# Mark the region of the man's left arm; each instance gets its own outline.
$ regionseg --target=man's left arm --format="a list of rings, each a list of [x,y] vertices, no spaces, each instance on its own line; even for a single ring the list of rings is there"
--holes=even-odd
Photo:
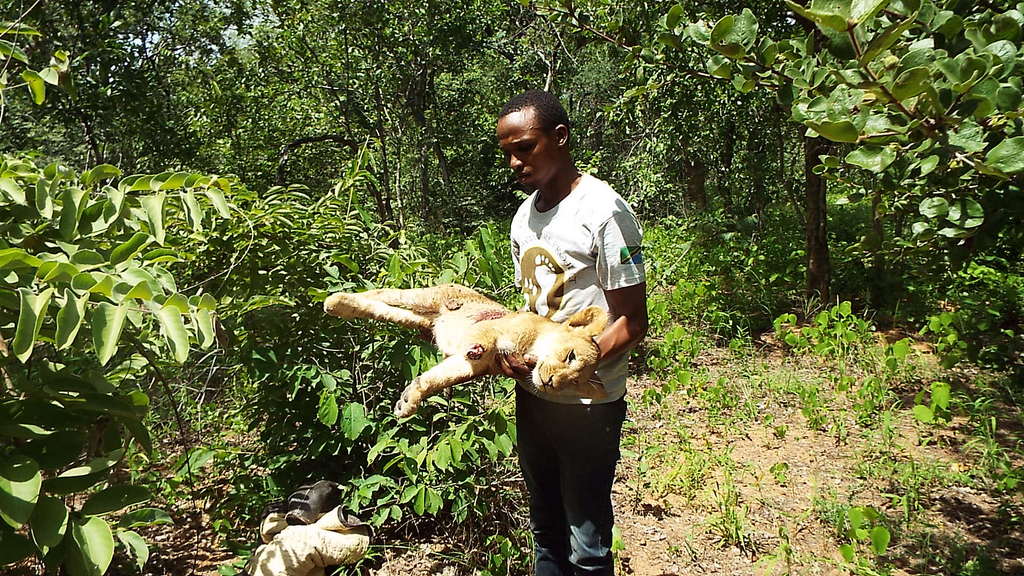
[[[604,291],[608,305],[611,323],[601,335],[596,339],[601,352],[601,359],[610,359],[618,356],[627,351],[641,341],[647,333],[648,327],[648,319],[646,289],[646,282],[618,289]]]

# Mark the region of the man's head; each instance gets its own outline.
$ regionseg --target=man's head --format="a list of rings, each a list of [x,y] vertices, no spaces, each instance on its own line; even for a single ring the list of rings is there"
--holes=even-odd
[[[538,119],[543,127],[550,130],[555,129],[560,123],[568,128],[570,124],[567,113],[556,96],[548,92],[540,90],[529,90],[513,97],[507,102],[500,113],[499,118],[532,107],[537,113]]]
[[[573,179],[576,175],[569,150],[569,123],[568,116],[556,97],[548,92],[533,90],[514,96],[502,109],[497,125],[497,134],[500,146],[519,183],[527,188],[544,190],[571,175]]]

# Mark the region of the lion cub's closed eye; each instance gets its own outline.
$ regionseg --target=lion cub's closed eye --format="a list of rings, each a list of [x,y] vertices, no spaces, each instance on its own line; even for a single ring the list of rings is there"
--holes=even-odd
[[[500,373],[497,364],[499,354],[513,354],[537,359],[530,381],[536,388],[557,391],[570,389],[587,396],[601,397],[604,391],[590,382],[601,354],[595,340],[607,324],[607,312],[597,307],[590,307],[577,312],[561,324],[529,312],[513,312],[468,287],[455,284],[448,284],[429,288],[400,290],[396,289],[373,290],[360,293],[336,293],[327,298],[323,307],[328,314],[343,318],[361,318],[383,320],[418,329],[431,329],[438,347],[446,358],[435,367],[422,374],[406,387],[395,407],[395,413],[400,417],[411,415],[426,397],[452,385],[484,375]]]

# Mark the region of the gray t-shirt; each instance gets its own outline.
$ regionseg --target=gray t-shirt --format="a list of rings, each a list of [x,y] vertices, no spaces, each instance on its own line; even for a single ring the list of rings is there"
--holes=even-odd
[[[555,206],[544,212],[536,210],[537,191],[524,201],[513,218],[510,235],[516,282],[526,297],[526,309],[560,322],[582,309],[592,305],[609,308],[603,292],[636,285],[646,281],[641,249],[642,231],[630,206],[604,181],[585,174],[572,192]],[[572,393],[547,394],[525,385],[530,392],[547,400],[560,403],[581,404],[612,402],[624,396],[629,353],[601,365],[596,374],[607,394],[604,398],[593,399]]]

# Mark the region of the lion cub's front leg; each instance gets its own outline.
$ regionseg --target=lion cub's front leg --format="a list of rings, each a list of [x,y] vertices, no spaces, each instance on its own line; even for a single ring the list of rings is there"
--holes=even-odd
[[[432,368],[418,376],[405,388],[395,406],[394,411],[395,415],[400,418],[411,416],[418,408],[424,399],[446,388],[469,380],[477,376],[487,373],[489,362],[485,360],[471,360],[465,357],[457,356],[449,356]]]

